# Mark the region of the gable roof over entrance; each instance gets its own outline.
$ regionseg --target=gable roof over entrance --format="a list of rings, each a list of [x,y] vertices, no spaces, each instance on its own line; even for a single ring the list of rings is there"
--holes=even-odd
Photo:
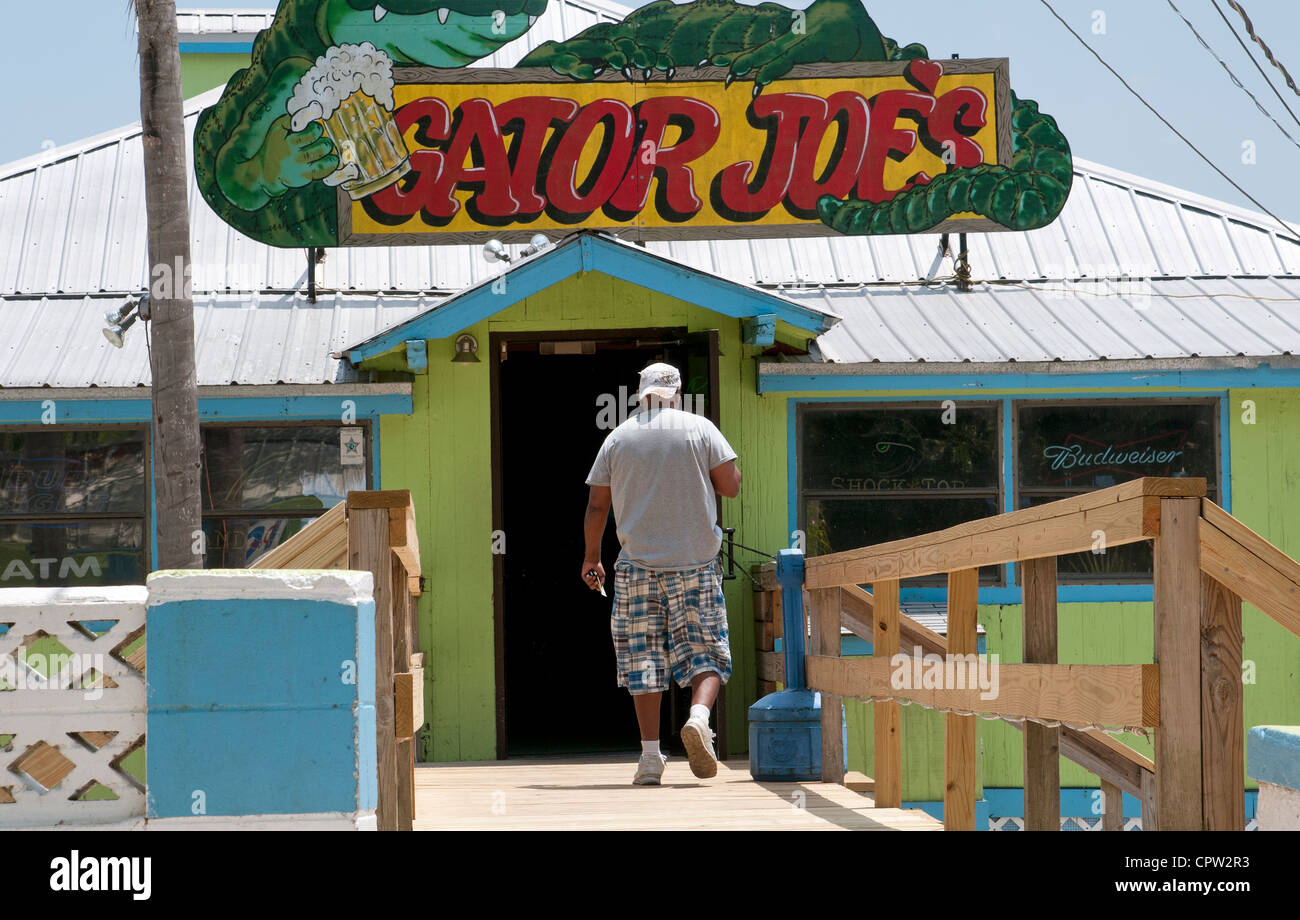
[[[818,335],[829,330],[840,318],[822,306],[800,304],[773,292],[721,278],[687,266],[602,233],[583,230],[536,254],[516,261],[500,273],[440,302],[434,307],[345,350],[353,365],[401,346],[406,340],[446,338],[573,275],[593,270],[731,317],[746,318],[770,314],[791,326]]]

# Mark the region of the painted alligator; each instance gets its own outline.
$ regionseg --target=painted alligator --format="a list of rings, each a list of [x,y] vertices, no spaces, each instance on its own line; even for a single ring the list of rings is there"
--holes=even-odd
[[[273,22],[254,42],[251,66],[234,74],[218,104],[200,114],[195,140],[195,167],[204,200],[227,222],[252,238],[277,246],[336,246],[337,198],[331,179],[345,164],[319,120],[293,119],[286,107],[300,81],[322,55],[341,45],[369,43],[399,66],[461,67],[483,58],[526,32],[546,7],[547,0],[325,0],[282,0]],[[833,62],[924,61],[929,55],[921,44],[901,46],[883,35],[858,0],[817,0],[804,12],[769,3],[751,6],[728,0],[697,0],[681,4],[657,0],[616,23],[600,23],[563,42],[546,41],[525,57],[519,67],[547,67],[576,81],[591,81],[610,68],[633,80],[704,65],[729,68],[727,82],[748,81],[755,96],[798,64]],[[1069,193],[1073,172],[1069,146],[1053,119],[1012,94],[1013,159],[1010,164],[953,167],[927,182],[913,185],[883,202],[823,197],[816,208],[823,223],[843,234],[912,233],[927,231],[954,214],[973,212],[1017,231],[1044,226],[1057,216]]]

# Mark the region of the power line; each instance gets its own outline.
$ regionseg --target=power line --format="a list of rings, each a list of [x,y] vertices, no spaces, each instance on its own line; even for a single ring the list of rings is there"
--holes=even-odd
[[[1242,82],[1229,67],[1225,61],[1218,55],[1187,18],[1178,8],[1172,0],[1166,0],[1171,9],[1178,15],[1205,49],[1220,65],[1228,75],[1234,84],[1244,92],[1254,103],[1257,109],[1266,117],[1300,150],[1300,144],[1290,134],[1268,111],[1257,98]]]
[[[1216,0],[1211,0],[1216,10],[1225,23],[1236,40],[1270,88],[1293,119],[1300,125],[1300,119],[1290,107],[1285,99],[1256,59],[1229,19],[1225,15]],[[1279,63],[1278,66],[1289,80],[1289,76]],[[1271,57],[1271,51],[1267,52]]]
[[[1217,165],[1190,140],[1176,128],[1135,89],[1085,40],[1063,19],[1048,0],[1039,0],[1070,34],[1086,49],[1134,96],[1220,176],[1264,213],[1273,218],[1289,238],[1294,238],[1296,231],[1248,192]]]
[[[1228,4],[1240,15],[1252,40],[1262,48],[1270,63],[1283,74],[1289,88],[1299,96],[1300,90],[1285,67],[1277,60],[1269,47],[1255,31],[1253,24],[1242,6],[1235,0],[1227,0]],[[1216,0],[1212,0],[1217,10],[1218,6]],[[1220,16],[1224,15],[1220,9]]]

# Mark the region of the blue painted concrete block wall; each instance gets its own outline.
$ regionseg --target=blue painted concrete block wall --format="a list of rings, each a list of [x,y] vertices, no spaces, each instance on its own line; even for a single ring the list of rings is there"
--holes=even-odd
[[[369,574],[335,573],[366,581],[365,597],[349,597],[336,591],[280,590],[265,579],[281,576],[320,577],[326,573],[208,573],[157,573],[150,577],[151,600],[147,616],[149,772],[148,815],[154,817],[348,813],[374,811],[376,799],[374,604],[369,598]]]

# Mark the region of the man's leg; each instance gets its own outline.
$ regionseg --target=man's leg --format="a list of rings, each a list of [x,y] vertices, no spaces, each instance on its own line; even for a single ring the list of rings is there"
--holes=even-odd
[[[660,710],[661,692],[648,693],[632,695],[640,733],[641,741],[659,741]]]
[[[711,710],[715,702],[721,686],[721,679],[719,673],[712,671],[697,674],[691,681],[692,691],[691,706],[702,705]]]

